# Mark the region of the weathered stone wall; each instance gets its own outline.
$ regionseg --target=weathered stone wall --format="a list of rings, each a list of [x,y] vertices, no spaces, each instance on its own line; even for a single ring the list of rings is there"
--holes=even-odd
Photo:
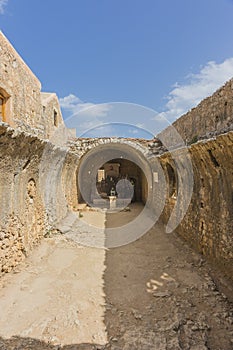
[[[224,85],[224,86],[219,89],[211,96],[203,100],[198,106],[176,120],[173,125],[186,143],[191,143],[195,142],[199,139],[207,139],[215,135],[232,130],[233,130],[233,78]]]
[[[142,172],[141,177],[141,189],[142,193],[141,194],[142,198],[142,202],[145,204],[147,200],[148,196],[148,185],[145,174],[143,173],[145,172]]]
[[[187,242],[221,268],[229,277],[233,279],[233,181],[233,147],[233,131],[219,136],[215,139],[199,142],[189,147],[193,166],[194,180],[194,185],[192,199],[188,210],[184,218],[176,230]],[[170,215],[176,204],[176,196],[172,196],[172,190],[168,195],[167,201],[162,218],[167,222]],[[174,170],[176,179],[176,173],[175,165],[169,153],[166,153],[159,158],[166,174],[168,171],[167,166],[168,163]],[[175,184],[177,191],[181,184],[177,183],[177,178]],[[175,151],[177,157],[182,150]],[[169,175],[167,173],[167,181],[169,182]],[[174,185],[170,184],[171,188]],[[170,182],[172,181],[170,176]]]
[[[77,205],[77,171],[80,159],[79,150],[75,153],[65,148],[61,148],[23,132],[9,128],[4,124],[0,124],[0,164],[1,168],[0,181],[0,190],[2,202],[0,214],[1,223],[0,232],[1,272],[8,271],[24,258],[25,254],[61,219],[65,217],[68,211]],[[231,278],[233,270],[233,230],[232,226],[233,218],[233,174],[232,153],[233,131],[219,136],[215,139],[199,142],[190,146],[190,152],[193,165],[194,177],[194,187],[191,203],[185,217],[178,227],[177,232],[195,248],[221,267]],[[146,147],[134,143],[135,157],[138,152],[149,157],[154,162],[159,160],[163,168],[168,184],[168,196],[163,215],[165,222],[169,218],[172,210],[176,204],[178,182],[174,163],[169,152],[155,158]],[[154,204],[160,201],[159,196],[162,188],[159,183],[155,187],[155,192],[152,196]],[[179,158],[183,157],[181,148],[174,151]],[[142,181],[142,190],[147,198],[145,182]],[[131,141],[125,140],[126,147],[132,146]],[[123,140],[119,140],[119,145],[123,146]],[[174,170],[173,179],[170,167]],[[161,179],[162,173],[158,173]],[[112,141],[116,144],[117,140]]]
[[[41,94],[42,104],[42,116],[44,123],[44,137],[51,140],[52,143],[53,141],[53,137],[57,138],[56,137],[58,127],[59,127],[64,124],[59,102],[57,97],[55,93],[46,93],[42,92]]]
[[[5,112],[2,121],[8,123],[9,125],[31,133],[43,138],[49,138],[55,127],[54,124],[54,110],[56,110],[58,114],[57,118],[59,124],[63,123],[58,101],[55,94],[48,94],[45,99],[45,94],[41,95],[41,83],[22,59],[0,30],[0,94],[5,97]],[[50,97],[48,102],[48,97]]]
[[[0,56],[1,60],[0,71],[0,88],[4,89],[9,96],[7,103],[9,106],[9,111],[6,116],[6,122],[13,126],[21,126],[26,124],[30,124],[35,127],[43,122],[40,117],[41,113],[40,106],[40,93],[41,85],[39,81],[24,62],[3,34],[0,31]]]
[[[0,273],[9,271],[20,262],[35,244],[37,244],[46,233],[53,228],[54,224],[64,217],[67,213],[69,209],[77,204],[77,198],[75,198],[75,190],[76,185],[75,180],[71,175],[76,173],[77,161],[77,157],[73,154],[69,153],[65,150],[55,146],[48,142],[43,141],[35,136],[10,128],[5,124],[0,124],[0,190],[1,196],[0,219]],[[71,195],[71,186],[73,189],[73,195]]]
[[[107,137],[103,138],[88,138],[70,139],[67,144],[72,152],[75,152],[80,158],[89,151],[99,146],[107,144],[126,144],[139,151],[143,154],[145,155],[150,152],[148,151],[152,149],[156,148],[157,153],[159,153],[159,148],[158,147],[157,140],[149,140],[129,138],[113,137]]]
[[[1,198],[0,221],[0,272],[7,272],[21,261],[30,249],[67,214],[69,210],[77,205],[77,174],[79,162],[86,153],[104,145],[117,144],[128,152],[132,149],[132,156],[141,160],[141,164],[146,168],[146,175],[151,172],[142,158],[149,160],[158,174],[158,178],[164,176],[155,163],[159,160],[164,170],[166,180],[169,185],[167,200],[163,214],[164,221],[168,220],[173,209],[176,209],[178,215],[180,209],[177,204],[180,183],[172,156],[166,151],[165,146],[173,146],[180,141],[169,127],[164,133],[168,145],[162,145],[158,139],[149,140],[116,138],[74,139],[61,148],[63,137],[66,133],[63,122],[58,100],[54,93],[41,93],[41,84],[2,33],[0,31],[0,93],[5,99],[4,112],[1,120],[7,124],[0,123],[0,188]],[[211,96],[204,100],[196,107],[176,121],[173,125],[186,143],[193,144],[190,148],[194,174],[194,187],[191,203],[185,216],[176,231],[195,248],[221,267],[232,279],[233,273],[233,167],[232,159],[233,129],[233,80],[231,80]],[[152,179],[148,187],[144,176],[142,176],[142,197],[144,201],[148,198],[151,206],[159,212],[160,207],[157,203],[163,203],[164,198],[159,198],[166,185],[155,184],[153,193],[147,193],[148,188],[152,188]],[[185,155],[181,148],[173,151],[179,157],[181,166]],[[208,139],[217,135],[217,139]],[[207,141],[195,143],[202,139]],[[43,139],[49,139],[51,143]]]

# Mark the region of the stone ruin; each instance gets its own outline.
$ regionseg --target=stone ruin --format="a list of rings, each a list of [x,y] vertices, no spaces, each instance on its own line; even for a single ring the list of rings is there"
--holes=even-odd
[[[118,146],[126,154],[131,153],[137,159],[147,158],[150,163],[161,165],[167,184],[165,205],[160,218],[166,225],[170,217],[181,210],[178,200],[182,179],[178,172],[186,172],[183,162],[186,156],[183,151],[184,145],[174,142],[172,151],[161,141],[163,134],[152,140],[113,138],[77,139],[70,133],[65,148],[53,137],[59,127],[66,130],[56,94],[41,92],[41,84],[3,34],[0,32],[0,151],[1,155],[0,160],[1,167],[0,180],[1,205],[0,216],[0,273],[7,273],[23,260],[30,250],[50,232],[56,231],[60,220],[77,208],[81,201],[77,179],[80,167],[85,157],[96,155],[104,149]],[[176,229],[177,234],[184,238],[191,246],[205,256],[231,279],[233,275],[233,164],[233,80],[230,80],[210,97],[206,98],[196,107],[174,122],[173,126],[185,141],[193,167],[193,191],[189,207]],[[140,182],[141,200],[156,210],[156,204],[160,195],[157,180],[147,184],[139,173],[137,180]],[[165,132],[170,141],[174,136],[169,127]],[[141,160],[142,171],[147,175],[148,169]]]

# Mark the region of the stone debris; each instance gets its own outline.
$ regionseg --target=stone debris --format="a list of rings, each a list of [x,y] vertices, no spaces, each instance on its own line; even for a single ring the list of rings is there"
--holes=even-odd
[[[166,298],[171,296],[171,294],[170,293],[165,291],[166,292],[157,292],[153,293],[153,296],[157,298],[157,297]]]

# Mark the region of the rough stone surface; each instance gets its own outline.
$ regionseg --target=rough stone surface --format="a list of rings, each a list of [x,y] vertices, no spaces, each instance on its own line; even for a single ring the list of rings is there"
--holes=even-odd
[[[216,272],[204,261],[200,267],[201,256],[195,253],[180,239],[174,234],[165,234],[163,225],[158,224],[139,240],[129,245],[110,250],[106,250],[80,246],[69,239],[69,235],[54,235],[44,241],[15,271],[4,276],[0,282],[0,307],[2,311],[0,322],[0,343],[3,349],[42,349],[69,349],[142,350],[161,349],[170,350],[207,350],[232,349],[233,315],[232,305],[210,276]],[[84,219],[93,221],[101,227],[104,223],[103,214],[94,212],[84,212]],[[105,227],[112,227],[123,223],[121,214],[107,214]],[[135,214],[133,210],[124,214],[131,217]]]
[[[232,161],[233,155],[233,132],[229,132],[213,139],[196,143],[189,148],[193,167],[194,185],[191,202],[187,212],[184,218],[177,229],[177,232],[192,246],[211,260],[213,264],[217,264],[231,279],[233,275],[233,229],[232,225],[233,221],[233,186],[233,165]],[[176,199],[170,196],[168,196],[164,212],[165,221],[167,221],[176,203]],[[166,173],[166,164],[168,163],[175,169],[171,154],[166,153],[159,158]],[[179,157],[180,150],[175,151],[176,157]],[[176,183],[177,188],[182,185]]]
[[[77,195],[75,195],[76,177],[72,174],[76,174],[77,160],[75,155],[68,154],[61,149],[41,140],[35,136],[9,128],[6,124],[0,124],[0,165],[1,169],[0,176],[1,202],[0,219],[0,272],[8,272],[22,260],[28,253],[34,245],[38,243],[41,239],[54,226],[53,217],[60,218],[66,215],[68,208],[77,205]],[[61,159],[61,163],[57,163],[57,159]]]
[[[62,124],[63,121],[58,100],[55,94],[41,94],[41,83],[21,58],[0,30],[0,93],[6,96],[6,102],[5,115],[2,121],[7,123],[12,126],[31,133],[43,138],[50,138],[56,128],[54,124],[54,111],[56,111],[58,124]]]
[[[187,113],[176,120],[173,125],[177,130],[182,137],[185,142],[189,143],[193,143],[200,139],[207,139],[212,137],[218,134],[233,130],[233,78],[222,87],[215,92],[212,96],[208,97],[202,101],[199,105]]]

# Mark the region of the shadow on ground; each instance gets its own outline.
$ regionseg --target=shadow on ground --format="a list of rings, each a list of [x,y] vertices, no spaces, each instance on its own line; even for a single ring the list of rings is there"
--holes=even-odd
[[[200,255],[195,253],[173,234],[165,234],[163,225],[158,224],[138,240],[128,245],[106,251],[104,280],[105,308],[104,324],[105,324],[109,343],[105,345],[87,343],[61,346],[49,344],[35,339],[16,337],[9,339],[0,339],[0,350],[108,350],[209,350],[232,350],[233,322],[233,308],[227,299],[219,290],[208,272],[206,264]],[[120,213],[115,214],[107,214],[106,227],[116,227],[121,222]]]
[[[101,345],[87,344],[68,345],[62,346],[48,344],[42,341],[30,338],[13,337],[10,339],[5,340],[7,339],[0,338],[0,349],[3,350],[57,350],[92,350],[107,349]]]
[[[222,349],[227,350],[232,350],[233,320],[233,311],[232,306],[218,289],[214,281],[210,276],[205,262],[202,257],[194,252],[180,239],[174,234],[166,234],[163,225],[157,223],[154,227],[138,240],[130,244],[116,248],[107,251],[105,261],[106,268],[104,278],[104,288],[106,299],[105,323],[108,335],[108,339],[113,340],[117,350],[179,350],[183,349],[214,350]],[[107,214],[106,227],[114,227],[121,222],[120,213]]]

